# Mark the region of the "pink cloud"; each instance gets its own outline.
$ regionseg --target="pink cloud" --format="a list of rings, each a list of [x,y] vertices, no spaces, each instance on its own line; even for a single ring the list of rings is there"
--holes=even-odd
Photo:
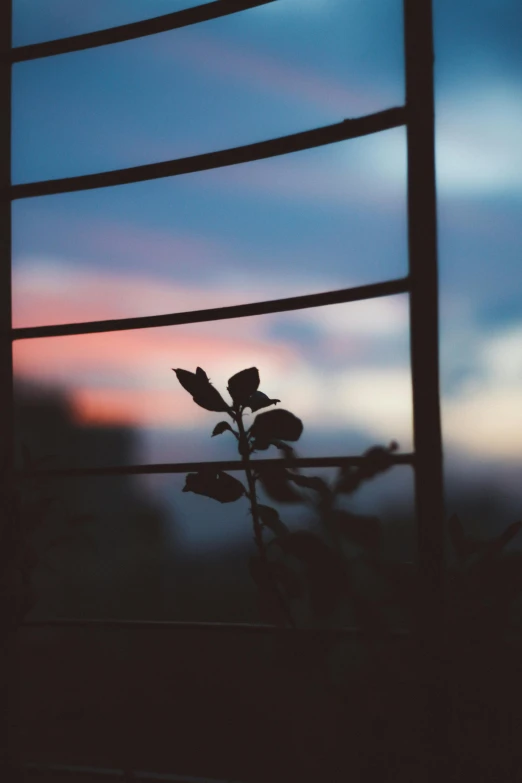
[[[131,317],[196,310],[310,293],[332,287],[331,279],[319,274],[295,281],[291,272],[283,270],[278,274],[265,275],[263,264],[254,265],[246,280],[232,274],[230,269],[219,266],[219,280],[208,274],[200,276],[198,282],[188,283],[179,279],[179,267],[173,265],[170,276],[152,265],[144,271],[119,271],[108,268],[101,270],[82,263],[50,260],[45,258],[27,259],[18,260],[13,272],[13,326],[20,327]],[[224,324],[215,324],[214,328],[219,330]]]
[[[16,341],[14,348],[15,377],[41,385],[62,388],[70,397],[78,418],[86,422],[131,424],[135,426],[164,426],[193,427],[208,422],[208,414],[195,406],[176,381],[172,368],[181,367],[190,371],[201,365],[219,389],[224,390],[231,374],[254,364],[260,368],[267,390],[293,401],[316,418],[328,376],[315,383],[310,374],[310,349],[289,337],[275,339],[270,327],[281,323],[281,316],[276,315],[152,329]],[[31,269],[18,269],[16,318],[20,323],[60,323],[139,314],[180,309],[181,303],[186,310],[249,298],[240,288],[184,286],[141,275],[127,275],[53,262],[39,262]],[[347,319],[344,308],[326,308],[291,315],[296,327],[308,320],[316,330],[320,343],[314,342],[313,351],[320,351],[324,358],[338,355],[341,363],[349,357],[357,362],[362,346],[371,349],[376,339],[374,319],[366,313],[369,303],[349,306],[354,316]],[[271,298],[277,287],[279,295],[287,293],[278,280],[264,281],[261,277],[257,296]],[[394,324],[387,313],[385,321]]]
[[[54,338],[17,341],[14,346],[15,377],[41,384],[61,387],[70,395],[78,417],[85,421],[129,423],[139,426],[165,424],[192,425],[204,416],[185,393],[181,393],[171,368],[180,367],[194,370],[197,365],[203,366],[217,385],[224,390],[227,376],[255,362],[280,373],[300,360],[289,344],[272,342],[263,332],[263,327],[257,319],[242,319],[240,323],[234,321]],[[165,310],[176,310],[176,304],[183,302],[186,309],[204,306],[216,306],[216,291],[165,286],[144,277],[125,277],[114,274],[79,273],[75,270],[69,274],[57,275],[56,286],[48,280],[49,290],[42,292],[38,277],[26,275],[24,290],[19,289],[18,322],[59,323],[105,317],[112,304],[112,317],[118,317],[120,308],[139,302],[150,313],[163,295]]]
[[[73,215],[69,212],[62,213],[55,210],[48,211],[44,209],[35,213],[29,212],[20,224],[23,228],[23,234],[15,223],[13,250],[15,263],[23,254],[24,235],[29,232],[47,232],[51,229],[61,235],[63,245],[71,248],[80,247],[83,257],[87,254],[101,259],[116,260],[145,268],[153,266],[156,271],[189,268],[208,269],[234,259],[235,251],[228,243],[213,238],[176,231],[168,232],[136,225],[136,223],[105,219],[98,217]]]
[[[223,76],[229,83],[231,78],[237,82],[241,81],[257,89],[282,98],[307,103],[329,112],[341,119],[376,110],[383,107],[385,102],[375,90],[371,92],[343,84],[330,77],[300,66],[296,66],[279,59],[235,46],[200,31],[196,33],[187,31],[174,42],[167,38],[154,42],[153,52],[155,56],[182,61],[214,75]]]

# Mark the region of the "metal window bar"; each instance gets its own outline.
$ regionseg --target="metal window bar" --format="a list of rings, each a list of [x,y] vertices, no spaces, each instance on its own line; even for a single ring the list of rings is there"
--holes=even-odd
[[[438,299],[434,119],[432,0],[403,0],[406,86],[406,105],[359,118],[276,139],[172,161],[83,176],[12,185],[10,168],[11,148],[11,70],[13,63],[119,42],[204,21],[259,6],[272,0],[218,0],[210,3],[141,22],[59,40],[15,48],[11,47],[12,3],[6,0],[0,7],[0,45],[2,52],[0,84],[0,189],[2,193],[0,212],[0,383],[0,424],[9,481],[14,479],[13,384],[12,340],[152,327],[278,312],[408,292],[410,303],[411,366],[413,393],[414,455],[397,455],[414,467],[416,516],[418,533],[418,565],[423,611],[418,617],[417,630],[421,648],[433,665],[430,669],[432,683],[443,670],[437,664],[443,628],[443,585],[444,565],[442,444],[440,418],[438,340]],[[196,312],[42,327],[12,329],[11,313],[11,202],[15,199],[117,185],[215,168],[284,154],[376,132],[405,124],[407,133],[409,274],[406,278],[353,289]],[[186,465],[166,465],[75,471],[73,475],[114,472],[179,472]],[[356,457],[332,458],[327,464],[355,463]],[[297,460],[301,466],[325,464],[324,460]],[[64,471],[41,471],[41,475],[65,475]]]
[[[2,296],[2,403],[3,433],[10,456],[8,463],[13,471],[13,415],[12,340],[154,327],[242,317],[346,302],[410,292],[411,359],[414,407],[415,455],[399,455],[416,468],[415,494],[419,536],[419,563],[425,591],[432,607],[430,628],[439,609],[443,566],[442,525],[442,450],[440,426],[438,364],[438,316],[435,177],[434,168],[432,13],[430,0],[404,0],[406,79],[406,106],[267,141],[166,162],[89,175],[13,185],[10,176],[10,151],[11,65],[16,62],[104,45],[192,24],[261,5],[271,0],[243,1],[222,0],[142,22],[27,47],[11,47],[11,3],[2,6],[2,103],[6,109],[2,114],[1,138],[3,151],[0,184],[2,192]],[[408,197],[409,275],[405,278],[326,293],[191,312],[146,317],[13,329],[11,319],[11,200],[109,186],[198,171],[250,161],[366,135],[406,124],[408,147]],[[118,472],[178,472],[183,465],[60,471],[44,471],[40,475],[88,475]],[[339,464],[355,458],[332,458],[328,464]],[[325,461],[307,460],[308,467]]]

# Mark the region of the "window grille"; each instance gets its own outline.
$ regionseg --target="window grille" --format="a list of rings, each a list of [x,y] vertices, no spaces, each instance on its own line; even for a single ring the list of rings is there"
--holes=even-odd
[[[394,463],[413,467],[418,541],[418,569],[422,599],[416,630],[423,653],[432,655],[442,631],[444,558],[442,450],[439,393],[437,247],[434,148],[434,110],[432,0],[403,0],[405,49],[406,104],[338,123],[256,143],[173,160],[93,174],[19,184],[11,184],[11,68],[15,63],[111,44],[203,22],[259,6],[275,0],[220,0],[139,22],[67,38],[12,48],[11,36],[12,10],[10,0],[4,0],[0,9],[0,29],[2,56],[0,83],[0,185],[3,196],[0,207],[0,381],[0,435],[7,458],[7,480],[14,479],[14,453],[12,341],[17,340],[167,326],[259,315],[363,300],[408,292],[409,298],[414,453],[393,455]],[[363,136],[405,125],[407,136],[407,203],[409,268],[407,277],[331,292],[182,313],[35,327],[13,328],[11,317],[11,204],[12,200],[132,183],[156,178],[177,176],[262,159]],[[117,475],[145,473],[184,473],[210,464],[220,469],[240,468],[241,462],[225,462],[122,466],[103,468],[38,471],[41,476]],[[358,463],[359,457],[303,458],[293,463],[305,467],[324,467]],[[143,623],[143,627],[160,625]]]

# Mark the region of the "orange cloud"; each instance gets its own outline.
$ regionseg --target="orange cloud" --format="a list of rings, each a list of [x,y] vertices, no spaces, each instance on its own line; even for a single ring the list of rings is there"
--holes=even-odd
[[[199,414],[197,408],[178,385],[171,368],[178,367],[195,370],[196,365],[203,366],[217,385],[224,391],[228,375],[256,363],[277,374],[300,360],[289,344],[275,343],[263,334],[263,327],[257,319],[245,319],[171,327],[16,341],[14,345],[14,365],[16,377],[44,385],[60,386],[71,396],[78,417],[86,421],[127,423],[142,426],[167,423],[193,426]],[[102,274],[67,266],[56,266],[54,279],[47,279],[45,263],[39,274],[20,273],[17,290],[16,323],[23,324],[63,323],[129,315],[220,305],[220,292],[168,285],[144,276],[126,276],[106,272]]]
[[[84,424],[107,425],[124,425],[134,427],[181,426],[185,425],[196,426],[204,419],[204,411],[197,408],[188,394],[177,388],[172,373],[171,378],[173,382],[171,391],[155,390],[123,390],[107,388],[75,388],[70,395],[70,404],[76,418]]]

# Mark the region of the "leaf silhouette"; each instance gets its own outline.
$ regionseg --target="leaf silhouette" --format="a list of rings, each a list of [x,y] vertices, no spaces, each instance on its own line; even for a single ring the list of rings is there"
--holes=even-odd
[[[224,421],[220,421],[214,428],[211,437],[213,437],[221,434],[228,430],[234,433],[234,431],[228,422]]]
[[[186,482],[182,492],[193,492],[216,500],[222,503],[234,502],[245,494],[245,489],[242,483],[238,480],[226,473],[221,471],[215,472],[199,471],[201,472],[187,474]]]
[[[198,367],[195,374],[182,369],[173,369],[182,387],[191,394],[195,402],[201,407],[209,411],[224,412],[230,412],[230,407],[211,383],[206,374],[202,369]]]
[[[284,536],[288,534],[288,529],[284,523],[282,522],[276,509],[265,505],[258,505],[258,510],[259,516],[264,526],[268,527],[277,536]]]
[[[276,404],[281,401],[278,399],[270,399],[267,395],[262,392],[258,390],[251,395],[245,407],[249,407],[253,413],[261,409],[269,406],[273,404]]]
[[[380,521],[378,517],[367,515],[357,515],[347,511],[339,510],[334,513],[334,521],[339,531],[345,535],[352,541],[358,545],[371,549],[378,549],[380,538]]]
[[[284,467],[274,466],[259,468],[259,477],[264,490],[269,497],[276,502],[287,503],[299,503],[303,502],[303,496],[294,489],[291,485],[288,476],[288,472]]]
[[[276,446],[284,456],[284,457],[292,459],[295,458],[295,452],[293,448],[288,444],[283,441],[277,439],[272,441],[272,445]]]
[[[301,420],[289,411],[282,409],[278,409],[259,414],[256,418],[250,430],[252,437],[264,442],[270,442],[274,440],[295,441],[299,439],[303,430],[303,424]]]
[[[362,481],[358,468],[351,466],[343,466],[339,472],[335,488],[337,492],[344,494],[351,494],[358,488]]]
[[[268,440],[263,439],[258,437],[253,439],[252,444],[252,451],[263,451],[268,449],[272,443]]]
[[[233,400],[235,407],[244,406],[248,404],[251,397],[257,391],[260,381],[258,369],[253,366],[240,372],[228,379],[228,391]]]
[[[376,475],[389,469],[393,464],[392,453],[398,449],[398,445],[394,440],[388,448],[379,446],[373,447],[366,451],[363,455],[363,462],[359,469],[360,476],[365,479],[373,478]]]
[[[288,476],[289,480],[301,487],[313,490],[319,493],[322,497],[328,497],[331,493],[330,489],[327,483],[319,477],[312,477],[289,473]]]

